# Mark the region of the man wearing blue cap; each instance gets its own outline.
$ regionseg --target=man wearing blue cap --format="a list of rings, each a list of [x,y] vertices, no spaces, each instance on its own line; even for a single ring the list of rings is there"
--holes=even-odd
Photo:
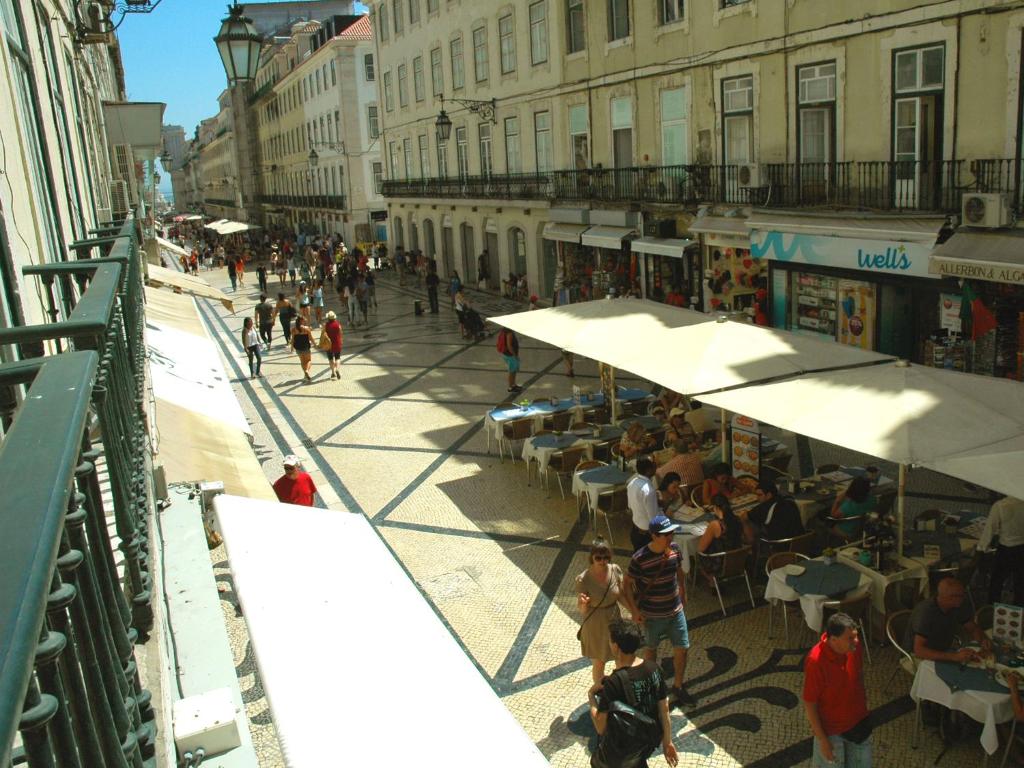
[[[663,515],[657,515],[650,522],[651,541],[635,552],[631,559],[622,592],[634,620],[643,627],[645,635],[645,659],[656,662],[658,645],[662,638],[667,638],[673,646],[674,676],[672,694],[677,704],[691,706],[697,703],[683,685],[689,645],[688,629],[684,609],[686,601],[685,574],[682,569],[683,555],[672,539],[679,525]]]

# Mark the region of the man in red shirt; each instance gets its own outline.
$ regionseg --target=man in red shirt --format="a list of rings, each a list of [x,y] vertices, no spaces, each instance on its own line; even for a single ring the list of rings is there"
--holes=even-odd
[[[863,651],[854,620],[846,614],[838,613],[828,619],[825,632],[819,643],[810,650],[805,662],[805,677],[802,697],[814,737],[813,766],[837,765],[847,768],[869,768],[871,764],[871,726],[863,681]]]
[[[287,455],[283,461],[285,474],[273,483],[273,488],[280,502],[298,505],[313,506],[317,489],[311,476],[300,468],[300,460],[295,455]]]

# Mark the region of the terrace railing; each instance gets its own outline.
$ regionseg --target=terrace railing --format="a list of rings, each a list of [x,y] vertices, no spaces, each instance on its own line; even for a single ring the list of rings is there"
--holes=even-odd
[[[133,650],[136,640],[152,627],[147,528],[152,503],[147,462],[148,451],[144,394],[143,293],[136,224],[129,219],[118,232],[73,244],[78,260],[25,268],[41,281],[52,322],[0,330],[0,345],[17,345],[23,353],[41,352],[48,342],[56,353],[0,365],[0,387],[4,433],[0,449],[0,485],[4,490],[4,511],[0,520],[0,765],[140,767],[153,762],[155,730],[149,693],[141,687]],[[109,498],[105,497],[100,473],[109,478]],[[115,546],[122,554],[123,574],[115,558]],[[112,516],[116,542],[107,529]]]

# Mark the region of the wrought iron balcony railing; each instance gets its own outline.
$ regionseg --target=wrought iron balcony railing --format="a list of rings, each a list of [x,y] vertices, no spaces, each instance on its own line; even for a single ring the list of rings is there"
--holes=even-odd
[[[934,161],[856,161],[825,163],[768,163],[745,166],[702,164],[566,170],[543,173],[395,180],[384,181],[383,195],[391,197],[547,200],[553,202],[586,202],[674,204],[720,203],[780,208],[827,207],[906,211],[958,212],[963,191],[1003,192],[1011,196],[1013,207],[1019,208],[1020,194],[1016,161],[1000,159]]]
[[[143,293],[136,223],[129,219],[114,237],[109,228],[97,232],[98,237],[71,245],[79,260],[28,267],[23,272],[39,277],[53,323],[0,330],[0,344],[41,353],[46,342],[58,353],[0,365],[0,388],[4,434],[0,449],[0,485],[6,494],[0,532],[5,554],[0,559],[0,765],[141,766],[154,756],[155,729],[149,693],[142,689],[133,651],[134,641],[152,627],[147,529],[152,501],[147,466],[147,434],[144,401]],[[117,547],[123,555],[123,576],[116,565],[107,516],[113,516]],[[109,504],[104,498],[100,473],[109,479]]]
[[[264,205],[276,205],[310,209],[318,209],[340,211],[346,210],[346,199],[344,195],[293,195],[265,194],[257,197],[257,202]]]

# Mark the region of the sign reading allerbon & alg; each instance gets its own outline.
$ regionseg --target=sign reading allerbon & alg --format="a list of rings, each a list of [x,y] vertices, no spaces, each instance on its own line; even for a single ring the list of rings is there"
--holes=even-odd
[[[1024,266],[1003,264],[994,262],[970,261],[948,258],[932,255],[930,262],[929,271],[933,274],[964,279],[972,279],[1020,285],[1024,285]]]

